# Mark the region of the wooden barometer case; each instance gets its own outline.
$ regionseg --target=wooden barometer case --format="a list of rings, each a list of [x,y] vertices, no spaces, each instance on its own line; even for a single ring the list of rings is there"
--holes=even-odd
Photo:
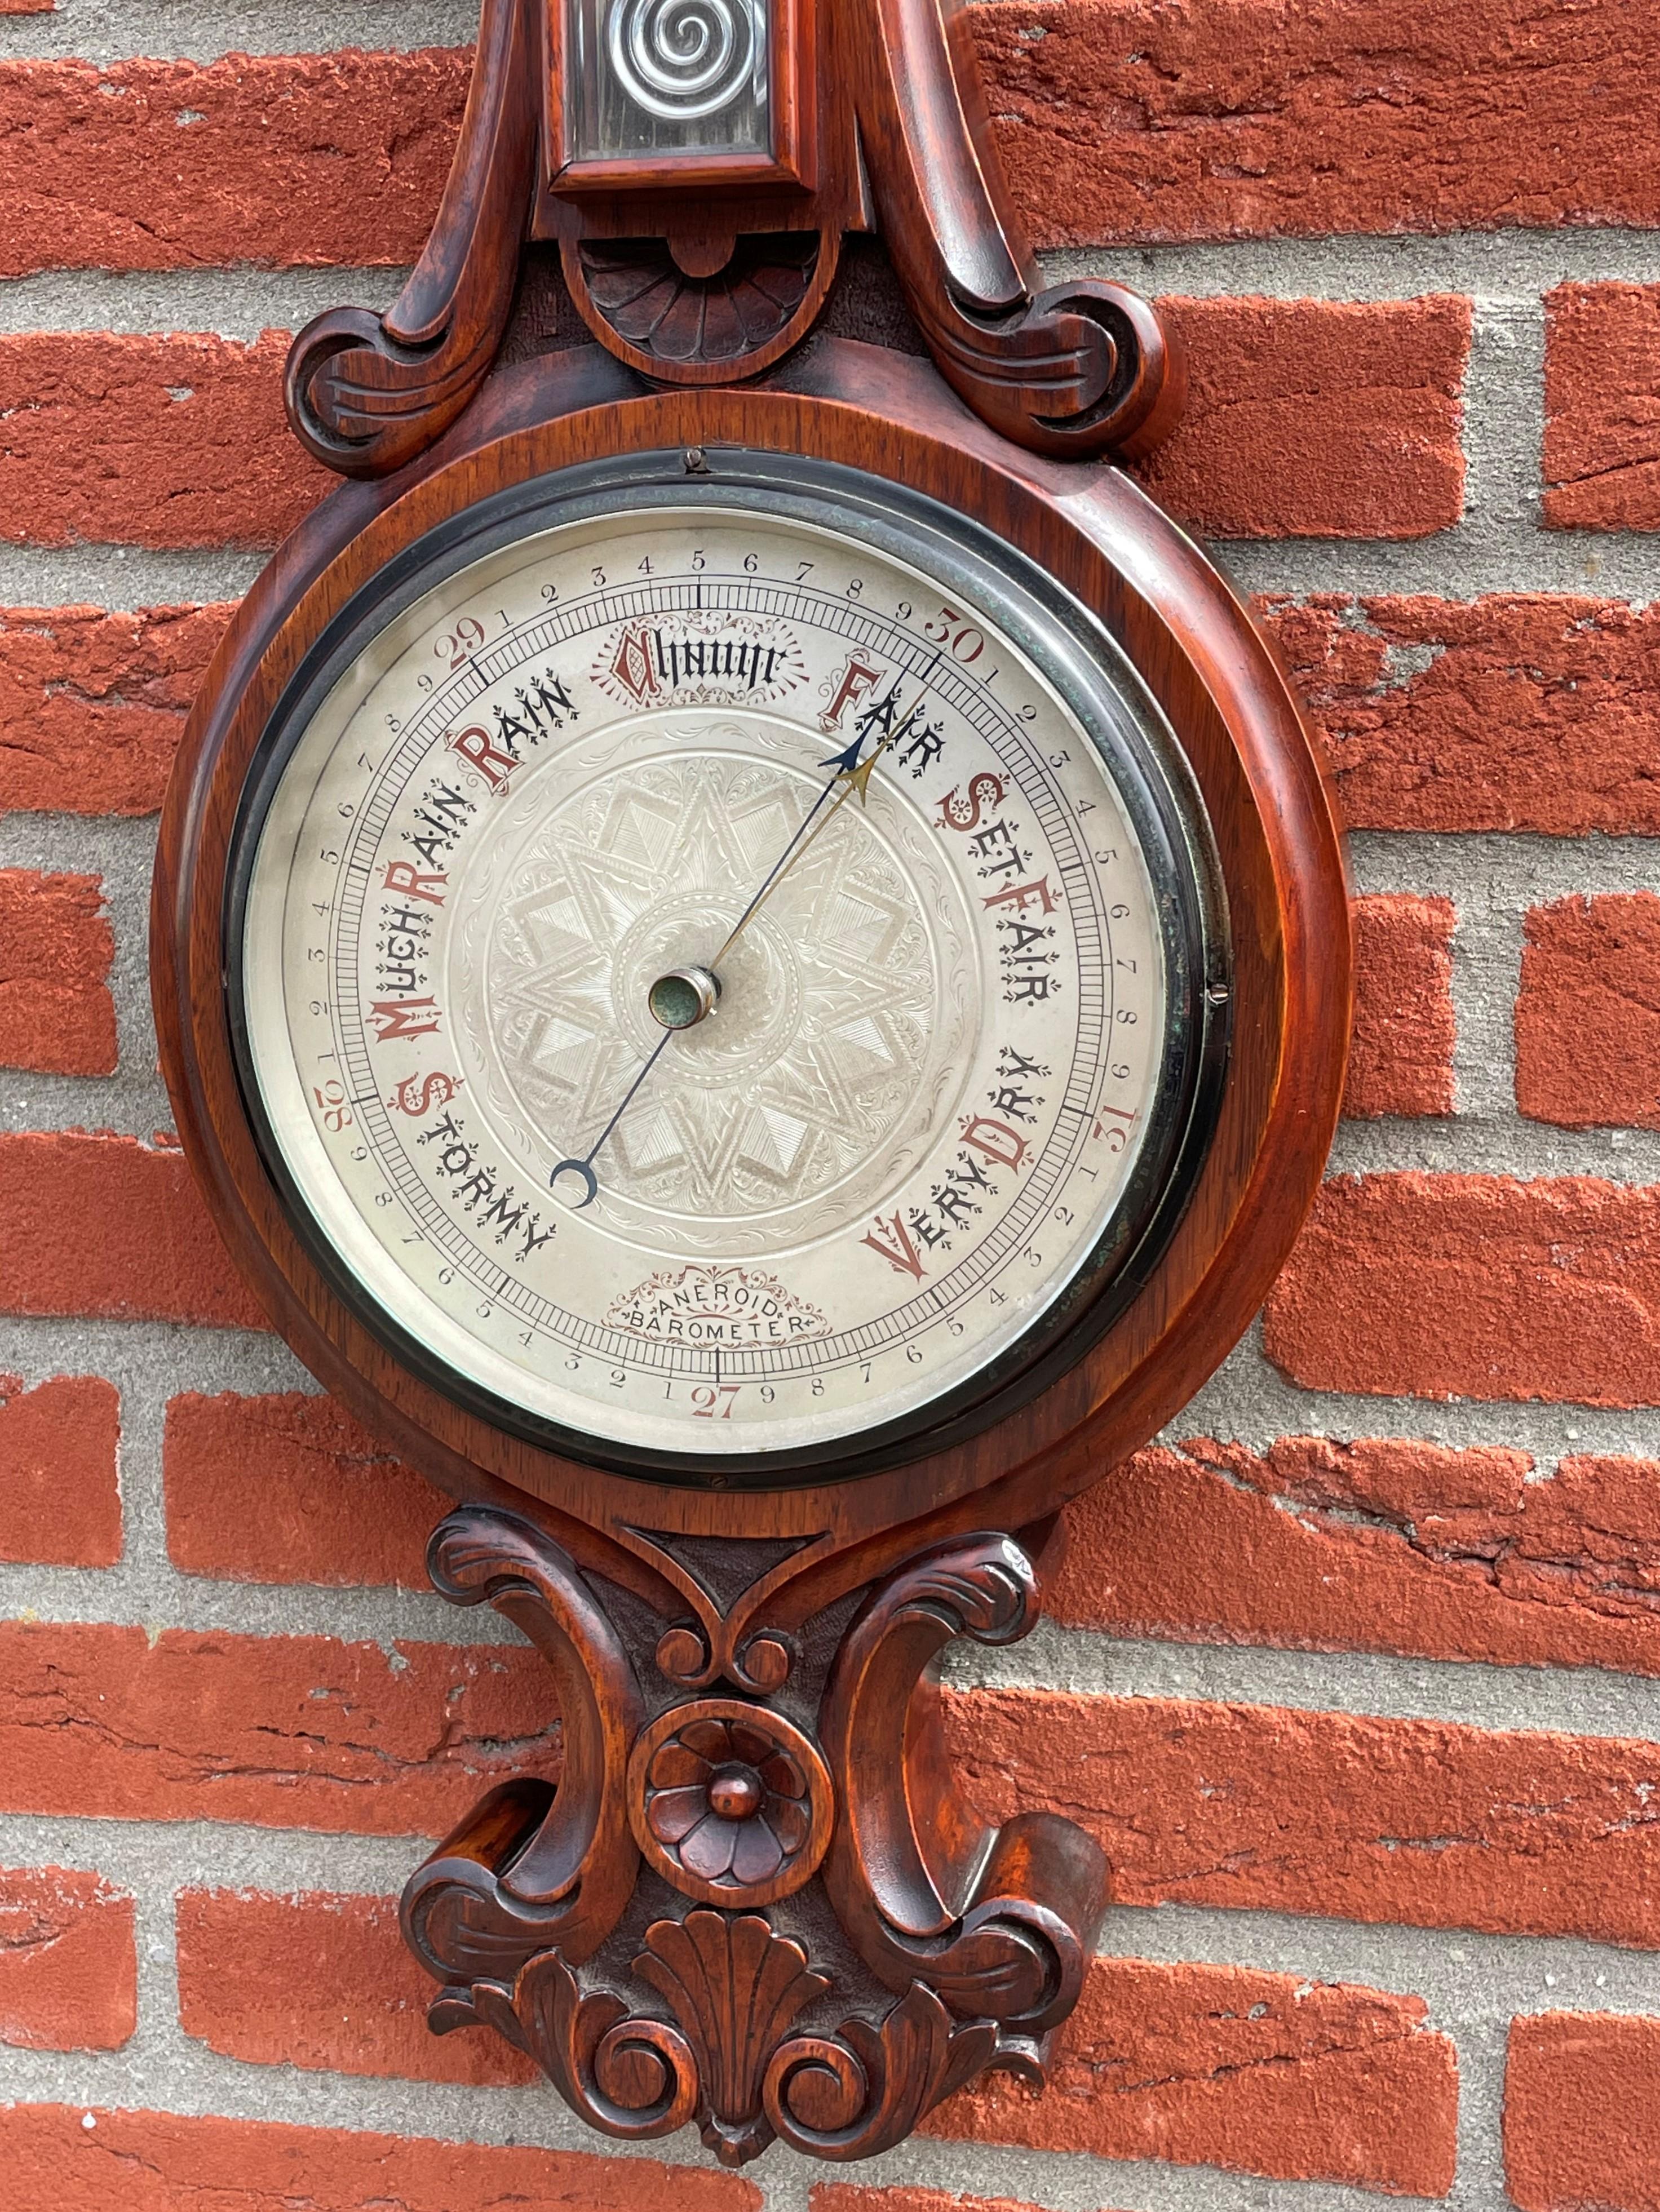
[[[459,149],[429,248],[391,309],[325,314],[294,343],[287,398],[299,441],[347,480],[283,545],[231,624],[192,718],[168,794],[154,893],[155,1005],[181,1139],[226,1241],[287,1340],[329,1390],[457,1501],[430,1543],[433,1582],[456,1605],[494,1605],[549,1662],[548,1762],[491,1793],[409,1880],[403,1926],[435,1984],[431,2026],[504,2034],[594,2128],[642,2140],[692,2124],[728,2166],[783,2142],[830,2160],[879,2153],[988,2067],[1042,2081],[1050,2040],[1076,2001],[1109,1893],[1110,1869],[1080,1827],[1038,1809],[989,1826],[958,1793],[935,1673],[953,1639],[1009,1644],[1032,1626],[1062,1504],[1171,1419],[1248,1325],[1312,1200],[1338,1109],[1349,1018],[1349,929],[1340,842],[1311,744],[1273,659],[1225,583],[1116,465],[1152,447],[1180,412],[1181,366],[1152,307],[1112,283],[1041,288],[995,164],[963,15],[946,0],[487,0]]]

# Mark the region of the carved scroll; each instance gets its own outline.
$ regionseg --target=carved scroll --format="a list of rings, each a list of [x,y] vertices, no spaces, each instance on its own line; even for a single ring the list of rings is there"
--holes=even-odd
[[[603,161],[604,190],[556,159],[564,88],[540,82],[546,62],[538,0],[487,0],[459,143],[435,225],[415,273],[384,316],[346,307],[313,320],[291,348],[285,392],[293,428],[313,457],[348,476],[380,477],[429,446],[470,402],[503,338],[526,238],[557,240],[566,288],[595,338],[640,374],[659,383],[708,386],[757,378],[808,335],[828,299],[848,228],[880,228],[912,314],[941,373],[970,406],[1011,441],[1056,457],[1136,456],[1159,442],[1178,414],[1186,386],[1175,343],[1152,304],[1126,286],[1090,278],[1043,289],[998,166],[963,0],[831,0],[778,15],[803,25],[800,72],[812,112],[797,118],[818,148],[811,179],[785,166],[734,195],[711,170],[683,178],[672,160],[642,150]]]
[[[940,372],[979,416],[1015,444],[1059,457],[1086,458],[1108,451],[1129,458],[1155,447],[1172,427],[1184,398],[1184,379],[1169,334],[1151,303],[1127,287],[1090,278],[1039,291],[1030,250],[1015,222],[994,149],[964,0],[848,0],[848,40],[856,64],[858,131],[880,228],[909,303]]]
[[[721,2163],[741,2166],[776,2138],[830,2161],[870,2156],[901,2141],[933,2106],[990,2066],[1011,2067],[1040,2086],[1048,2035],[1073,2004],[1105,1900],[1105,1867],[1095,1844],[1065,1820],[1035,1813],[988,1830],[957,1797],[941,1735],[934,1662],[955,1636],[1011,1642],[1037,1617],[1037,1584],[1025,1554],[1006,1536],[973,1535],[921,1553],[866,1596],[836,1650],[814,1735],[766,1697],[684,1696],[676,1648],[654,1637],[663,1703],[649,1720],[626,1654],[593,1590],[559,1547],[517,1516],[473,1507],[452,1515],[429,1549],[435,1582],[455,1603],[489,1602],[532,1636],[553,1667],[566,1747],[559,1788],[531,1778],[498,1787],[412,1878],[404,1897],[404,1929],[418,1958],[443,1985],[429,2014],[435,2029],[488,2025],[534,2058],[569,2106],[592,2126],[626,2140],[654,2139],[693,2120]],[[687,1902],[630,1938],[628,1905],[643,1862],[652,1879]],[[828,1904],[863,1971],[820,1960]],[[784,1568],[775,1565],[729,1610],[752,1621],[761,1586],[777,1593]],[[785,1564],[805,1574],[822,1548],[809,1543]]]
[[[768,2121],[776,2134],[800,2152],[838,2161],[872,2156],[903,2141],[927,2112],[956,2088],[964,2086],[1000,2057],[998,2032],[989,2021],[954,2027],[940,1999],[920,1982],[876,2026],[857,2018],[844,2022],[837,2036],[796,2039],[776,2051],[763,2089]]]
[[[479,1984],[471,1993],[476,2015],[536,2060],[573,2110],[591,2125],[620,2140],[644,2140],[671,2132],[692,2118],[700,2100],[696,2063],[684,2038],[662,2022],[631,2018],[627,2002],[608,1989],[584,1995],[572,1971],[556,1952],[547,1952],[524,1966],[510,1989],[496,1983]]]
[[[315,319],[295,338],[286,365],[285,398],[290,424],[307,450],[325,465],[350,477],[376,477],[393,471],[429,447],[465,408],[493,362],[504,332],[516,284],[533,182],[538,106],[528,0],[484,0],[477,50],[459,143],[435,223],[418,264],[394,304],[380,317],[359,307],[340,307]]]
[[[477,1508],[459,1510],[438,1527],[428,1551],[434,1587],[459,1606],[489,1602],[529,1636],[550,1663],[562,1729],[562,1761],[558,1788],[529,1778],[494,1790],[412,1876],[403,1896],[403,1931],[416,1955],[447,1987],[434,2008],[434,2025],[443,2030],[472,2019],[469,1985],[516,1971],[531,1956],[555,1947],[577,1964],[591,1955],[614,1926],[633,1892],[639,1862],[627,1812],[627,1763],[643,1713],[632,1665],[616,1631],[569,1557],[544,1534],[512,1515]]]
[[[939,1547],[899,1571],[868,1599],[842,1641],[824,1704],[821,1734],[841,1812],[824,1877],[838,1917],[873,1975],[899,1993],[923,1981],[960,2017],[989,2017],[1012,2035],[1039,2036],[1073,2008],[1104,1904],[1107,1868],[1100,1850],[1077,1825],[1049,1813],[1026,1813],[995,1831],[974,1820],[956,1794],[945,1745],[934,1665],[949,1643],[964,1634],[988,1645],[1011,1643],[1027,1632],[1039,1609],[1036,1577],[1022,1550],[1008,1537],[982,1534]]]

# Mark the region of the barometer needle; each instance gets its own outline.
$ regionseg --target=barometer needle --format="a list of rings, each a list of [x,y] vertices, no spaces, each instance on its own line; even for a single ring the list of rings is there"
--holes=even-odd
[[[718,967],[780,882],[856,791],[862,805],[867,804],[867,786],[879,757],[897,740],[897,731],[884,735],[862,762],[858,758],[865,741],[861,733],[845,749],[818,763],[835,769],[767,876],[704,970],[718,983]],[[592,1164],[675,1034],[677,1027],[666,1025],[664,1035],[647,1059],[585,1158],[562,1159],[551,1171],[549,1182],[556,1187],[561,1176],[569,1171],[581,1178],[586,1189],[573,1210],[581,1210],[597,1196],[599,1184]],[[822,814],[839,783],[844,788]]]
[[[676,1031],[666,1028],[662,1037],[649,1055],[584,1159],[567,1158],[556,1164],[550,1177],[550,1185],[556,1186],[561,1175],[572,1171],[582,1178],[586,1187],[584,1197],[576,1202],[575,1211],[588,1206],[597,1194],[598,1185],[592,1163],[619,1121],[629,1103],[641,1088]]]
[[[856,791],[862,805],[867,804],[867,784],[877,761],[895,740],[891,734],[884,737],[861,764],[856,763],[862,739],[858,738],[843,753],[829,757],[819,765],[836,765],[836,774],[827,782],[776,864],[707,966],[718,974],[719,965],[776,886]],[[845,782],[845,788],[815,825],[815,818],[838,782]]]

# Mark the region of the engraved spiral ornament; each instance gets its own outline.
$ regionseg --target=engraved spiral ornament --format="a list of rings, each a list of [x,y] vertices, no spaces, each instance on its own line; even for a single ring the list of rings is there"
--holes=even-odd
[[[606,17],[606,48],[611,69],[628,96],[644,112],[664,123],[688,124],[721,113],[750,91],[757,102],[765,99],[765,0],[613,0]]]

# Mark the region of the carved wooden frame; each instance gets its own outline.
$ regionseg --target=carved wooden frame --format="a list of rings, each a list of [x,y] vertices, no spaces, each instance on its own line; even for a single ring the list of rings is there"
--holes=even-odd
[[[795,82],[781,79],[782,154],[759,171],[752,156],[661,156],[566,164],[555,0],[483,0],[477,61],[453,168],[430,240],[406,287],[382,317],[356,307],[330,311],[302,331],[289,356],[286,395],[292,427],[310,453],[341,474],[376,477],[399,469],[443,433],[483,384],[506,331],[525,240],[558,240],[566,284],[595,338],[642,374],[661,383],[710,386],[760,376],[805,339],[828,298],[845,232],[881,228],[911,312],[940,372],[982,419],[1028,450],[1065,457],[1134,456],[1158,443],[1179,413],[1186,385],[1179,352],[1153,307],[1127,286],[1087,277],[1044,289],[1000,173],[968,30],[967,0],[781,0],[775,52],[787,46]]]
[[[1008,1644],[1034,1622],[1058,1508],[1173,1416],[1248,1324],[1312,1199],[1340,1103],[1349,1018],[1348,911],[1339,841],[1311,741],[1250,618],[1189,541],[1117,471],[1077,462],[1147,451],[1180,410],[1183,367],[1154,308],[1127,288],[1091,278],[1043,290],[998,169],[962,0],[775,0],[773,155],[568,162],[560,62],[563,0],[488,0],[453,173],[427,251],[386,314],[337,309],[300,334],[289,361],[287,403],[301,441],[350,482],[289,538],[233,620],[192,718],[169,791],[155,886],[153,972],[163,1062],[187,1154],[227,1242],[283,1334],[338,1398],[457,1499],[429,1553],[435,1585],[456,1605],[492,1604],[541,1650],[563,1729],[560,1779],[530,1773],[493,1790],[409,1881],[404,1935],[437,1983],[432,2026],[489,2025],[533,2057],[571,2108],[605,2133],[638,2141],[694,2121],[722,2162],[740,2165],[776,2138],[831,2160],[890,2148],[949,2091],[995,2064],[1041,2083],[1049,2041],[1077,1999],[1108,1892],[1101,1851],[1074,1823],[1035,1811],[989,1827],[958,1796],[946,1751],[936,1667],[953,1639]],[[322,1273],[267,1167],[239,1088],[223,982],[226,874],[243,780],[283,689],[355,592],[426,532],[490,494],[580,462],[679,449],[689,477],[718,483],[725,446],[807,456],[925,494],[990,528],[1097,613],[1140,671],[1182,744],[1216,835],[1231,917],[1233,1054],[1215,1130],[1184,1213],[1100,1340],[980,1432],[854,1479],[769,1492],[685,1485],[580,1465],[469,1412],[382,1345]],[[878,228],[933,362],[809,335],[830,293],[846,232]],[[598,343],[494,372],[526,240],[556,240],[570,296]]]
[[[409,1942],[439,1983],[434,2027],[487,2022],[534,2056],[573,2110],[617,2136],[657,2136],[695,2118],[717,2157],[737,2165],[776,2137],[829,2160],[864,2156],[898,2141],[933,2103],[992,2063],[1041,2081],[1048,2039],[1075,2000],[1107,1893],[1100,1850],[1074,1824],[1034,1812],[988,1829],[958,1796],[944,1749],[934,1668],[954,1638],[1006,1644],[1031,1626],[1056,1509],[1169,1420],[1235,1341],[1263,1297],[1315,1193],[1341,1096],[1349,1011],[1348,912],[1339,840],[1316,757],[1287,688],[1246,612],[1188,540],[1116,469],[1067,467],[1006,443],[916,358],[826,339],[745,390],[648,392],[599,347],[543,356],[493,377],[463,421],[395,475],[346,484],[289,538],[233,619],[192,717],[168,796],[155,887],[153,973],[163,1062],[186,1152],[229,1248],[290,1345],[347,1406],[459,1501],[432,1544],[434,1582],[456,1604],[490,1603],[524,1629],[548,1660],[565,1744],[559,1787],[532,1775],[494,1791],[410,1879],[404,1910]],[[1235,997],[1234,1053],[1217,1130],[1185,1215],[1112,1330],[1038,1397],[965,1443],[860,1480],[767,1492],[684,1487],[581,1466],[489,1426],[402,1366],[354,1317],[313,1263],[265,1166],[238,1087],[222,983],[225,872],[242,780],[283,687],[353,592],[428,529],[494,491],[577,462],[666,447],[717,477],[723,445],[809,455],[921,491],[991,526],[1097,611],[1139,668],[1183,743],[1214,827],[1229,889]],[[727,1820],[755,1824],[739,1861],[688,1846],[702,1810],[683,1793],[719,1786]]]

